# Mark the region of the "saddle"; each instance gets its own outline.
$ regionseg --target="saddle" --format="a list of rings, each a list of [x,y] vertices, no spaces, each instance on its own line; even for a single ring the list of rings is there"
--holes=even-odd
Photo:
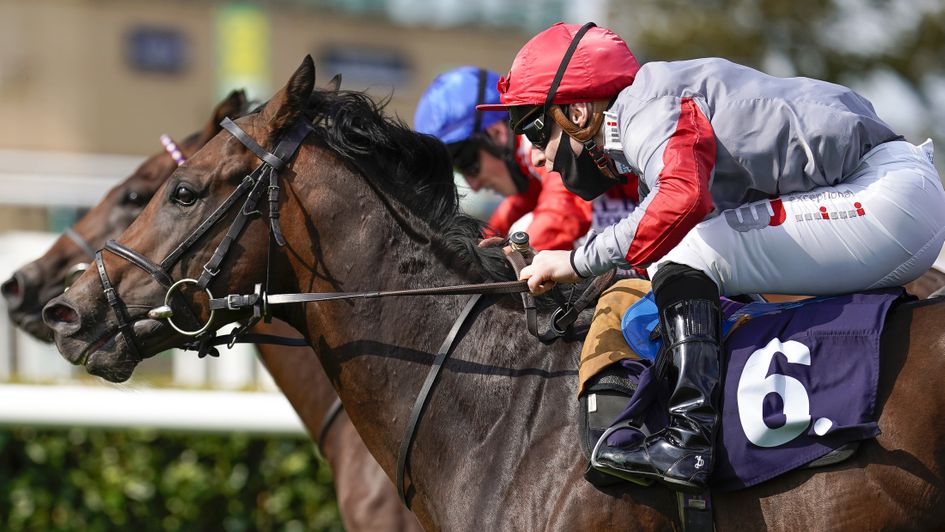
[[[887,289],[783,304],[727,302],[726,353],[727,366],[723,421],[719,443],[726,451],[726,468],[716,468],[722,479],[720,488],[726,491],[754,485],[789,469],[821,467],[836,464],[853,456],[861,440],[872,438],[879,432],[872,414],[870,383],[878,370],[879,339],[888,310],[901,298],[901,289]],[[655,305],[645,289],[636,290],[637,301],[616,301],[609,295],[622,286],[620,282],[603,295],[595,313],[595,321],[610,321],[608,330],[592,329],[582,354],[582,392],[588,399],[582,402],[578,420],[584,455],[589,458],[588,444],[599,440],[602,428],[621,429],[612,416],[615,406],[601,406],[601,398],[616,395],[619,388],[630,394],[661,379],[653,365],[656,352],[652,333],[657,322]],[[794,385],[788,392],[774,390],[784,401],[810,398],[804,417],[793,418],[790,435],[771,438],[779,428],[780,407],[773,403],[759,410],[757,402],[768,396],[754,393],[778,379],[789,379]],[[611,363],[591,373],[584,371],[591,361],[613,355],[604,348],[601,338],[623,338],[623,354],[606,359]],[[620,445],[626,435],[604,433],[611,445]],[[620,418],[626,420],[640,409],[627,409]],[[650,432],[645,427],[632,426],[643,437]],[[631,361],[646,368],[644,375],[632,367]],[[842,401],[833,400],[834,394],[850,394]],[[659,413],[660,407],[655,404],[645,409]],[[756,419],[768,424],[766,428],[754,425]],[[830,387],[834,382],[843,382],[843,388]],[[745,369],[757,366],[767,371]],[[645,394],[633,401],[645,401]]]

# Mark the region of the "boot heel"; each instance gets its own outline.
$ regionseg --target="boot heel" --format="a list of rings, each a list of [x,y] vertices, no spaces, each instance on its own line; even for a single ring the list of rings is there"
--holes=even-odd
[[[606,440],[614,431],[622,429],[628,429],[628,427],[618,426],[609,428],[600,437],[591,453],[591,467],[600,472],[641,486],[648,487],[652,485],[655,479],[637,475],[633,475],[611,467],[598,461],[599,452],[602,446],[607,446]]]

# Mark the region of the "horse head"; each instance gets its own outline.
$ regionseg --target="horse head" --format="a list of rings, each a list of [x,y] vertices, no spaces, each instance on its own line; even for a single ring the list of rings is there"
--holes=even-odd
[[[129,176],[110,190],[104,198],[59,238],[43,256],[17,270],[11,277],[0,286],[0,291],[6,300],[11,320],[39,340],[52,342],[52,331],[43,323],[41,311],[50,300],[61,293],[84,271],[88,268],[96,250],[102,247],[106,241],[119,235],[138,216],[157,190],[178,166],[177,159],[184,159],[192,155],[220,130],[219,121],[228,116],[236,117],[244,112],[248,102],[243,91],[233,91],[216,106],[210,119],[201,130],[190,135],[177,144],[149,157]],[[172,153],[175,149],[179,152],[176,156]]]
[[[141,262],[106,250],[99,253],[96,264],[74,281],[69,291],[50,301],[43,311],[43,318],[51,329],[58,348],[71,363],[84,364],[89,372],[117,382],[126,380],[140,360],[182,343],[188,339],[164,321],[146,317],[148,310],[163,303],[168,291],[167,283],[156,282],[167,276],[176,279],[199,277],[200,267],[214,250],[208,247],[220,240],[227,229],[224,219],[198,238],[199,244],[182,248],[173,264],[166,264],[161,275],[138,267]],[[123,247],[148,264],[149,258],[168,256],[237,189],[259,163],[255,155],[229,134],[212,136],[220,128],[215,120],[210,139],[204,139],[206,145],[190,157],[152,191],[153,199],[118,238]],[[261,109],[237,120],[241,128],[265,146],[277,139],[284,128],[303,116],[306,102],[314,87],[314,66],[309,59],[281,91]],[[246,273],[265,266],[267,226],[250,213],[253,218],[224,269],[209,288],[216,290],[245,290],[248,286],[229,282],[233,279],[255,277]],[[193,287],[184,286],[174,299],[177,323],[193,328],[198,321],[209,319],[205,301]],[[114,204],[106,201],[95,210],[109,217]],[[241,204],[220,215],[231,220],[245,205]],[[247,241],[262,242],[262,246],[245,245]],[[106,282],[112,289],[103,289]]]

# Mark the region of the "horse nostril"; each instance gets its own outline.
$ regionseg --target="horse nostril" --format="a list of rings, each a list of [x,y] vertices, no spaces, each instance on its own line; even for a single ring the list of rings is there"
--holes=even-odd
[[[22,304],[24,300],[24,293],[23,284],[20,278],[19,272],[17,272],[9,279],[0,285],[0,292],[7,302],[7,303],[11,310],[17,310]]]
[[[18,281],[15,276],[9,279],[3,283],[0,287],[0,291],[4,297],[9,298],[18,296],[20,293],[20,286]]]
[[[68,305],[60,303],[48,305],[43,309],[43,318],[47,325],[53,328],[57,325],[72,325],[76,324],[80,321],[80,317],[77,311]]]

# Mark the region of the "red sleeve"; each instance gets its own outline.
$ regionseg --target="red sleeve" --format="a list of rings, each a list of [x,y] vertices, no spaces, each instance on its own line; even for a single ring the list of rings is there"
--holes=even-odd
[[[534,210],[542,190],[542,183],[535,179],[528,179],[528,189],[524,192],[505,198],[495,210],[489,220],[485,236],[506,236],[513,223]]]
[[[571,250],[575,241],[587,234],[592,221],[592,203],[580,198],[566,189],[559,174],[538,169],[542,176],[542,189],[533,212],[533,219],[528,228],[531,244],[536,250],[555,249]]]
[[[680,106],[680,113],[676,129],[669,139],[663,153],[663,168],[659,175],[656,193],[639,222],[625,259],[632,265],[644,265],[659,259],[677,245],[688,232],[711,212],[713,203],[709,190],[709,183],[715,160],[716,148],[714,132],[709,121],[691,98],[682,98]]]

